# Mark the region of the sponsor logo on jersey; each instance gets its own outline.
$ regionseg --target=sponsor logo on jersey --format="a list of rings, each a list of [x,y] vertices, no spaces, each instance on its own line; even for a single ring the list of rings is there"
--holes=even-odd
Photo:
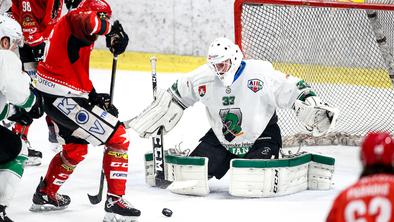
[[[262,89],[263,87],[263,81],[262,81],[258,79],[252,79],[248,80],[248,88],[252,90],[255,93]]]
[[[198,92],[200,96],[201,97],[205,96],[206,92],[206,85],[200,85],[198,88]]]
[[[127,178],[127,172],[119,171],[110,171],[110,179],[115,179],[126,180]]]

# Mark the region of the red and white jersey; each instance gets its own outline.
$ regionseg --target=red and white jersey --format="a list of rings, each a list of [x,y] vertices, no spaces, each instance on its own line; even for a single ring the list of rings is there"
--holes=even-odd
[[[12,0],[12,13],[14,17],[21,25],[25,40],[25,43],[31,46],[35,46],[43,42],[48,36],[53,27],[60,18],[63,4],[63,0]]]
[[[89,77],[89,65],[91,50],[93,49],[95,40],[97,39],[97,35],[104,35],[109,33],[110,29],[110,23],[104,18],[99,18],[96,12],[91,11],[86,12],[75,10],[63,16],[59,21],[52,31],[49,37],[49,42],[46,49],[47,51],[44,60],[38,64],[37,71],[37,89],[43,92],[54,95],[71,97],[75,96],[80,97],[86,97],[93,87],[92,83]]]
[[[327,222],[378,222],[394,222],[394,175],[381,174],[362,177],[358,182],[340,193],[333,204],[332,208],[327,218]]]

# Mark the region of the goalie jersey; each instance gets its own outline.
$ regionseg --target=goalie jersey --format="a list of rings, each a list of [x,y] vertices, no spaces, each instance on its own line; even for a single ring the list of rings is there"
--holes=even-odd
[[[186,108],[191,106],[198,101],[202,102],[205,106],[210,125],[221,144],[233,154],[241,156],[247,153],[249,149],[263,132],[277,108],[292,108],[295,101],[305,90],[310,88],[303,81],[290,75],[286,75],[274,69],[270,62],[258,60],[244,60],[235,75],[232,85],[226,88],[220,80],[206,64],[193,71],[186,76],[178,80],[171,86],[170,90],[177,101]]]

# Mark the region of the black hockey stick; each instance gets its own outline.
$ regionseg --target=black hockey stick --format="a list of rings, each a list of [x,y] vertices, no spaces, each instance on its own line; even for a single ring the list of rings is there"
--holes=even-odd
[[[101,202],[102,198],[103,189],[105,176],[103,167],[102,166],[101,172],[99,188],[98,194],[93,196],[94,195],[87,194],[89,199],[90,203],[95,205]],[[115,79],[116,73],[117,62],[118,56],[116,55],[114,55],[112,65],[111,81],[110,88],[110,105],[112,105],[114,94]]]
[[[163,137],[163,128],[162,126],[152,135],[153,153],[154,168],[155,182],[155,186],[158,187],[165,189],[166,188],[171,184],[171,182],[166,180],[165,178],[164,165],[164,160]],[[152,71],[152,87],[154,100],[156,100],[157,88],[157,79],[156,68],[157,58],[155,57],[151,57],[150,60]]]

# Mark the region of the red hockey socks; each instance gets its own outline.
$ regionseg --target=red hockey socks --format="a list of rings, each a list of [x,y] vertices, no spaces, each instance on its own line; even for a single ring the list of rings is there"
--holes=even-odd
[[[129,143],[124,126],[121,125],[106,144],[106,149],[104,153],[103,162],[103,167],[104,171],[107,181],[108,189],[108,193],[116,195],[121,196],[125,194],[125,186],[127,181],[128,167],[128,154],[127,154]]]
[[[46,187],[41,191],[48,193],[56,193],[59,189],[62,184],[66,181],[73,172],[77,164],[82,161],[87,153],[87,144],[67,144],[63,146],[63,151],[55,155],[50,164],[47,173],[45,177]]]

